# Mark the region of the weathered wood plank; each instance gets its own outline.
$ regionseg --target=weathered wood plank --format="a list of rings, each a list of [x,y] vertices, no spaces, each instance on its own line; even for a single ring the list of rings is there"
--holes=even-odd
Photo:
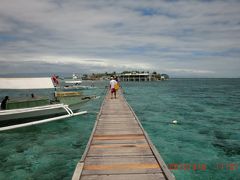
[[[115,114],[126,115],[124,114],[132,115],[132,112],[127,111],[127,109],[122,110],[118,109],[119,110],[111,109],[107,109],[109,110],[104,111],[106,110],[103,110],[102,115],[107,115],[105,114],[110,115],[117,115]]]
[[[143,139],[145,138],[143,134],[133,134],[117,135],[118,134],[110,135],[96,135],[96,134],[92,137],[95,139],[102,139],[100,140],[105,139],[109,139],[113,140],[116,139],[114,140],[118,139],[122,140],[123,139]]]
[[[94,148],[105,148],[103,149],[110,148],[125,148],[132,147],[145,148],[149,146],[147,143],[143,144],[135,144],[131,143],[127,143],[125,144],[112,144],[96,145],[97,144],[93,145],[92,143],[91,147]]]
[[[95,132],[100,131],[105,131],[103,132],[108,131],[115,131],[113,132],[118,131],[126,131],[137,132],[141,133],[143,131],[141,131],[136,127],[128,127],[124,128],[120,127],[99,127],[95,130],[98,130]]]
[[[72,180],[79,180],[82,173],[83,168],[84,164],[79,162],[76,167],[75,170],[74,174],[72,178]]]
[[[84,180],[164,180],[165,178],[163,174],[162,173],[159,173],[155,174],[128,174],[112,175],[83,175],[81,179]]]
[[[94,139],[92,142],[92,145],[101,144],[132,144],[130,143],[135,144],[143,144],[148,142],[144,139],[139,139],[131,140],[133,139],[125,140],[122,139],[118,140],[120,139],[116,140],[98,140]]]
[[[120,129],[131,128],[139,128],[139,126],[135,123],[127,123],[129,124],[121,123],[116,124],[118,125],[114,124],[107,123],[103,123],[98,125],[97,129],[101,128],[105,129],[106,128],[116,128]]]
[[[87,157],[84,166],[84,170],[83,175],[90,174],[119,174],[140,173],[158,173],[162,172],[154,156],[150,157],[147,157],[140,156],[136,157],[130,157],[126,158],[120,157],[107,157],[101,158],[91,157]]]
[[[109,118],[104,120],[102,119],[99,120],[99,125],[101,125],[101,123],[106,124],[114,123],[123,124],[137,124],[137,122],[132,121],[128,120],[125,118]]]
[[[143,135],[143,132],[142,131],[138,129],[139,130],[133,130],[135,131],[129,130],[117,130],[119,131],[111,130],[106,131],[102,130],[96,130],[95,133],[97,135],[112,135],[116,134],[120,135],[131,134],[138,134],[142,133]]]
[[[132,146],[134,147],[128,147],[110,148],[106,148],[104,149],[100,148],[96,148],[90,147],[89,151],[87,155],[88,156],[111,156],[116,155],[114,156],[125,155],[137,155],[139,156],[152,155],[152,152],[148,145],[148,147],[136,147]]]
[[[116,117],[123,118],[124,117],[129,118],[133,118],[133,115],[131,114],[103,114],[102,116],[101,114],[101,119],[104,118],[113,117],[118,118]]]

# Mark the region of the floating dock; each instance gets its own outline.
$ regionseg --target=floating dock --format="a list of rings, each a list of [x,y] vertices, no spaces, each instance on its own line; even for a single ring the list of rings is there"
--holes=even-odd
[[[90,138],[84,153],[81,159],[77,165],[73,175],[72,180],[149,180],[162,179],[174,180],[175,178],[168,168],[148,136],[134,112],[125,99],[120,91],[118,93],[117,99],[110,99],[110,95],[108,93],[103,102]]]

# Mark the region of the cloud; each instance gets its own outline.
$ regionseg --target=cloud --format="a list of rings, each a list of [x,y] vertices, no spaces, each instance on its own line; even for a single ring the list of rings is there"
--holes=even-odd
[[[6,70],[2,64],[7,63],[9,72],[13,71],[14,65],[27,64],[32,68],[37,67],[42,63],[42,68],[36,68],[38,72],[43,72],[46,65],[58,65],[60,70],[64,72],[70,71],[71,67],[75,70],[83,71],[82,66],[87,70],[92,71],[104,70],[105,71],[131,69],[142,69],[173,73],[177,76],[187,75],[185,76],[205,75],[211,77],[232,77],[239,76],[240,64],[240,23],[239,19],[240,9],[240,1],[168,1],[148,0],[130,1],[124,0],[120,1],[106,0],[97,1],[59,0],[20,0],[16,2],[12,0],[2,0],[0,8],[0,74],[5,74]],[[24,71],[31,71],[27,67]],[[14,68],[17,72],[21,70]]]
[[[193,74],[191,73],[198,74],[213,74],[216,72],[212,71],[203,70],[195,69],[170,69],[167,71],[178,72],[186,73],[190,73]]]

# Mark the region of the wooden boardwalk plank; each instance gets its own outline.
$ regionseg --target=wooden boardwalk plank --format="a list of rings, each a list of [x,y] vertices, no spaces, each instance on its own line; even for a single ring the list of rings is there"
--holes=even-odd
[[[88,157],[86,158],[83,170],[83,175],[89,174],[87,175],[97,174],[95,175],[104,174],[110,174],[108,175],[115,174],[126,174],[135,173],[133,174],[139,173],[143,174],[144,173],[160,173],[162,172],[154,156],[150,157],[142,157],[144,156],[132,157],[124,158],[122,156],[118,157],[106,157],[102,158]]]
[[[103,135],[108,135],[117,134],[121,135],[128,134],[139,134],[143,132],[140,130],[130,131],[132,130],[123,130],[115,131],[117,130],[113,131],[115,130],[109,131],[111,130],[106,131],[102,130],[104,131],[98,130],[97,129],[95,133],[98,135],[100,134]]]
[[[157,173],[159,174],[128,174],[112,175],[84,175],[80,178],[83,180],[157,180],[165,180],[165,178],[163,174],[161,173]]]
[[[135,147],[137,148],[125,148],[113,149],[109,149],[109,148],[104,150],[102,149],[96,149],[90,148],[88,155],[89,156],[111,156],[116,155],[114,156],[127,155],[132,155],[137,156],[135,155],[141,156],[148,155],[152,155],[152,153],[150,149],[151,148],[139,148]]]
[[[173,180],[175,179],[169,170],[154,146],[151,142],[136,116],[134,112],[128,104],[120,92],[117,99],[110,99],[108,93],[103,103],[92,133],[84,154],[81,159],[76,168],[72,179],[75,180],[123,180],[127,179],[136,180],[167,179]]]
[[[100,140],[94,139],[92,142],[93,145],[98,144],[144,144],[148,142],[144,139],[125,139],[111,140],[112,139],[104,140]]]

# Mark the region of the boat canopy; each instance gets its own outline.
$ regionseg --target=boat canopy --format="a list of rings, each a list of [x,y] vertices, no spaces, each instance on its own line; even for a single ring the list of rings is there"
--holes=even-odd
[[[50,77],[44,77],[42,78],[0,78],[0,89],[47,89],[54,88],[54,86]]]

